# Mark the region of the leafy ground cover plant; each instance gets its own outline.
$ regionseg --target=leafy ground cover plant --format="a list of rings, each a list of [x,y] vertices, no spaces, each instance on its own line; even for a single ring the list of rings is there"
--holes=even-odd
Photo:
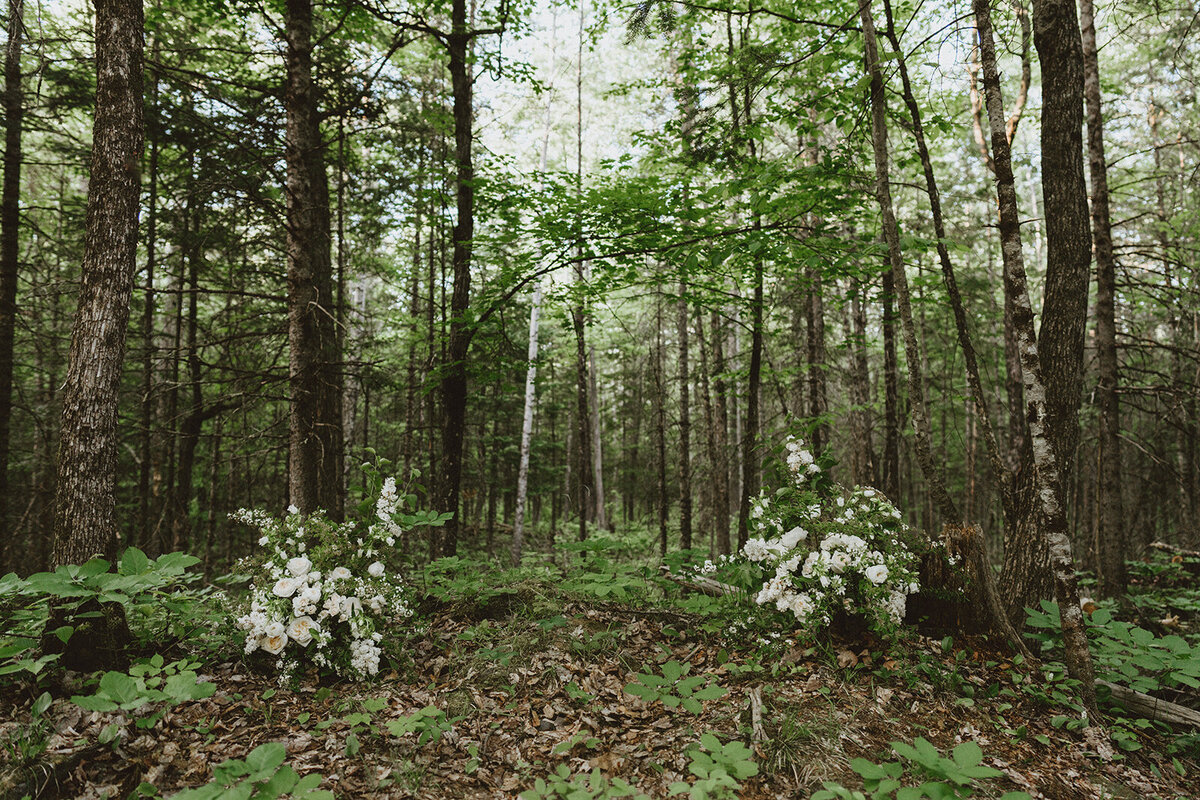
[[[106,672],[100,679],[96,692],[88,696],[75,695],[70,700],[80,707],[92,711],[134,711],[148,704],[163,702],[174,704],[212,697],[216,688],[213,683],[200,680],[195,670],[199,664],[185,660],[166,664],[160,654],[130,668],[129,674],[113,671]],[[147,728],[156,724],[164,712],[160,711],[137,720],[138,727]]]
[[[702,713],[704,701],[718,699],[726,694],[727,690],[712,681],[708,675],[689,675],[691,663],[672,660],[663,664],[661,675],[650,672],[638,672],[635,679],[624,687],[625,692],[649,702],[660,701],[667,709],[680,707],[694,714]]]
[[[368,525],[332,522],[321,512],[303,516],[293,506],[282,520],[260,511],[239,510],[232,518],[258,529],[263,554],[254,566],[255,582],[250,585],[250,610],[238,619],[238,626],[246,633],[245,654],[261,651],[276,658],[275,665],[284,678],[310,663],[351,679],[366,679],[379,673],[384,636],[402,636],[405,621],[413,615],[404,580],[383,562],[404,530],[418,526],[441,526],[449,516],[430,512],[403,513],[400,506],[411,497],[400,497],[394,478],[384,480],[374,507],[374,520]]]
[[[176,641],[201,642],[211,638],[201,635],[219,627],[220,607],[209,602],[210,591],[191,587],[200,576],[187,571],[200,560],[184,553],[169,553],[152,560],[136,547],[126,548],[113,571],[111,562],[98,558],[81,565],[63,565],[51,572],[34,573],[23,579],[12,573],[0,577],[0,675],[37,677],[60,657],[57,653],[42,654],[39,641],[47,626],[53,606],[61,608],[69,619],[101,612],[79,612],[86,604],[119,603],[123,608],[137,647],[153,641],[157,648]],[[75,630],[68,624],[49,632],[66,644]]]
[[[596,769],[590,773],[572,776],[571,771],[565,765],[561,765],[546,779],[537,778],[534,787],[519,794],[522,800],[550,800],[555,797],[565,800],[606,800],[610,798],[634,798],[634,800],[649,800],[649,796],[639,792],[636,788],[620,778],[609,779]]]
[[[705,800],[735,797],[744,780],[758,774],[758,767],[753,758],[753,753],[740,741],[734,741],[724,744],[712,733],[706,733],[700,736],[699,747],[692,747],[689,771],[698,779],[690,784],[682,781],[671,784],[672,795],[685,794],[692,800]]]
[[[891,748],[902,760],[878,764],[863,758],[852,759],[850,766],[863,780],[863,791],[849,789],[840,784],[826,783],[824,789],[812,795],[812,800],[883,800],[891,798],[898,800],[955,800],[977,796],[975,781],[1003,776],[999,770],[982,765],[983,751],[976,742],[963,742],[955,747],[949,757],[943,756],[933,744],[919,736],[912,744],[892,741]],[[1030,795],[1024,792],[1007,792],[999,800],[1030,800]],[[910,773],[910,785],[903,785],[907,766]]]
[[[288,796],[294,800],[334,800],[333,792],[317,789],[323,777],[318,774],[310,774],[302,778],[285,762],[287,754],[283,742],[271,742],[259,746],[249,753],[244,760],[230,759],[215,767],[213,780],[205,786],[182,791],[172,796],[174,800],[272,800]]]

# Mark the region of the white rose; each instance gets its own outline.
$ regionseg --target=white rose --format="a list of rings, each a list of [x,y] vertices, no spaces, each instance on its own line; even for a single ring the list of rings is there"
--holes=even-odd
[[[318,630],[318,626],[312,618],[308,615],[293,618],[287,630],[287,634],[289,638],[305,648],[312,639],[314,631]]]
[[[307,574],[313,564],[307,557],[299,556],[289,560],[287,563],[287,569],[294,577],[299,578]]]
[[[781,540],[782,545],[785,550],[789,550],[793,548],[802,540],[806,539],[807,532],[798,526],[785,533]]]
[[[879,564],[867,568],[864,573],[865,577],[873,583],[877,585],[881,585],[887,580],[888,574],[888,570],[885,565]]]
[[[281,633],[275,636],[269,635],[264,636],[259,642],[259,647],[270,654],[275,655],[281,652],[288,642],[288,637],[286,633]]]
[[[330,571],[329,578],[332,580],[343,580],[351,577],[351,573],[346,567],[339,566]]]
[[[286,577],[278,580],[275,584],[272,591],[276,596],[285,598],[290,597],[295,593],[298,587],[298,583],[295,579]]]
[[[385,570],[384,566],[380,561],[376,561],[369,565],[367,572],[374,577],[383,577]]]

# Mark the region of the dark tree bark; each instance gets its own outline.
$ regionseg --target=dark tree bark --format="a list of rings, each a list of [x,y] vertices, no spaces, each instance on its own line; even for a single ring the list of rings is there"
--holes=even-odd
[[[325,146],[321,137],[316,88],[312,75],[313,0],[286,0],[287,75],[285,90],[286,124],[289,377],[290,386],[288,476],[290,502],[306,513],[323,508],[333,519],[341,520],[344,502],[343,481],[342,378],[334,296],[329,186],[325,168]]]
[[[581,298],[571,312],[576,345],[576,370],[577,422],[576,431],[578,444],[576,461],[579,517],[578,537],[581,542],[587,538],[587,523],[592,511],[592,437],[591,418],[588,401],[588,364],[585,339],[585,324],[583,302]],[[582,266],[577,281],[583,291]]]
[[[748,528],[751,499],[759,493],[759,466],[757,454],[757,441],[759,425],[759,402],[763,341],[763,260],[756,257],[754,271],[755,281],[751,309],[751,346],[747,390],[746,421],[741,443],[742,488],[739,501],[737,549],[744,547],[749,536]]]
[[[21,52],[24,29],[23,0],[9,0],[8,40],[5,52],[5,82],[4,97],[5,141],[3,185],[0,197],[0,531],[4,531],[6,541],[0,548],[0,573],[7,568],[8,537],[12,529],[8,525],[9,508],[8,471],[12,409],[13,358],[19,255],[20,180],[22,162],[23,90],[21,74]]]
[[[140,160],[143,147],[142,54],[143,13],[140,0],[96,0],[96,59],[98,80],[81,281],[63,397],[56,500],[54,565],[81,563],[97,555],[114,556],[118,543],[114,496],[117,450],[117,395],[122,369],[136,255]]]
[[[681,279],[677,326],[679,342],[680,418],[680,515],[681,545],[684,550],[693,547],[692,514],[691,456],[690,442],[691,432],[689,354],[687,284],[685,279]]]
[[[715,498],[714,496],[717,552],[728,555],[731,551],[730,531],[731,507],[729,441],[728,435],[729,425],[727,403],[727,385],[724,377],[725,363],[723,342],[725,334],[719,312],[713,310],[711,317],[713,336],[713,377],[712,381],[714,397],[714,466]]]
[[[960,517],[945,487],[945,480],[940,466],[935,464],[931,448],[930,428],[924,397],[922,361],[912,315],[907,279],[900,246],[899,231],[894,214],[890,185],[886,121],[887,115],[882,74],[879,65],[874,23],[869,0],[859,7],[863,28],[867,70],[870,76],[873,146],[876,176],[875,185],[876,198],[881,211],[883,236],[885,240],[899,308],[907,362],[910,409],[917,460],[928,485],[930,495],[944,522],[958,522]]]
[[[469,62],[470,44],[473,34],[468,29],[466,0],[453,0],[451,19],[451,32],[445,38],[452,86],[456,168],[455,183],[457,216],[453,230],[452,269],[453,274],[449,313],[448,345],[443,364],[440,390],[443,403],[442,445],[438,510],[453,515],[446,523],[441,535],[441,556],[454,555],[457,550],[463,445],[466,425],[467,383],[466,361],[471,335],[467,314],[470,301],[472,244],[474,233],[474,175],[472,155],[473,121],[473,79]]]
[[[806,302],[806,333],[809,393],[809,415],[814,421],[811,437],[811,444],[815,455],[821,452],[829,445],[828,425],[824,418],[828,411],[826,368],[825,319],[822,279],[818,269],[811,267],[806,270],[807,293]],[[814,147],[812,151],[814,164],[816,155]]]
[[[1018,219],[1016,193],[1004,123],[1003,104],[995,55],[988,0],[973,0],[980,45],[986,104],[990,123],[1005,271],[1016,289],[1014,318],[1021,357],[1036,491],[1033,496],[1038,522],[1036,529],[1048,554],[1052,570],[1055,595],[1059,605],[1067,666],[1071,676],[1079,682],[1081,703],[1092,720],[1098,720],[1093,671],[1079,599],[1077,582],[1071,552],[1068,524],[1062,500],[1058,453],[1050,436],[1049,384],[1044,381],[1039,342],[1035,339],[1034,318],[1027,289]],[[1025,562],[1019,575],[1029,575],[1038,566]],[[1005,590],[1011,599],[1012,587],[1005,585]]]
[[[898,361],[895,335],[896,321],[894,309],[895,290],[893,274],[889,266],[885,266],[882,276],[882,290],[881,295],[884,362],[884,443],[881,470],[882,491],[894,503],[900,503],[900,463],[899,450],[900,426]]]
[[[1056,455],[1059,498],[1065,503],[1078,440],[1077,413],[1082,399],[1082,366],[1092,242],[1083,161],[1083,63],[1081,37],[1074,0],[1037,0],[1033,5],[1034,39],[1044,77],[1041,139],[1043,204],[1045,211],[1047,249],[1046,286],[1037,344],[1047,403],[1046,435]],[[1007,538],[1002,579],[1013,617],[1019,617],[1022,608],[1049,594],[1050,554],[1034,524],[1017,524]],[[1018,490],[1021,515],[1037,518],[1037,499],[1029,481]],[[1036,468],[1036,454],[1027,448],[1022,459],[1022,475],[1029,476]],[[1025,397],[1027,419],[1030,398]]]
[[[1120,420],[1118,393],[1119,372],[1116,335],[1115,308],[1116,283],[1101,105],[1101,91],[1093,4],[1092,0],[1080,0],[1081,39],[1084,62],[1084,87],[1087,110],[1088,147],[1092,194],[1091,208],[1097,284],[1096,333],[1098,380],[1096,391],[1099,448],[1097,486],[1099,593],[1105,597],[1116,597],[1125,591],[1127,579],[1125,563],[1126,553],[1121,487]]]
[[[669,514],[669,502],[667,494],[666,437],[666,389],[665,385],[662,331],[663,322],[661,285],[656,286],[654,364],[653,370],[655,389],[655,443],[657,475],[657,503],[660,553],[666,555],[668,544],[667,526]]]

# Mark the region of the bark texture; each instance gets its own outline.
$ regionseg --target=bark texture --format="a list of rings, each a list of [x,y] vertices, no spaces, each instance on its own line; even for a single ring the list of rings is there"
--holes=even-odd
[[[9,508],[8,471],[12,409],[13,351],[17,309],[16,302],[19,262],[20,177],[22,160],[23,88],[21,74],[24,0],[9,0],[8,27],[9,34],[5,52],[5,86],[4,90],[5,148],[3,162],[3,185],[0,197],[0,533],[10,534],[8,523]],[[8,542],[0,545],[0,573],[6,569]]]
[[[1101,105],[1101,92],[1093,0],[1080,0],[1080,13],[1088,139],[1089,166],[1092,193],[1091,206],[1097,290],[1096,311],[1096,335],[1098,378],[1095,397],[1098,412],[1097,537],[1099,592],[1103,597],[1116,597],[1125,591],[1127,579],[1125,561],[1127,549],[1122,507],[1119,399],[1117,392],[1119,377],[1115,314],[1116,283]]]
[[[453,0],[450,33],[446,37],[452,88],[456,170],[455,183],[457,216],[453,230],[452,277],[448,344],[443,364],[440,390],[443,406],[442,447],[439,483],[438,511],[454,515],[446,522],[441,535],[441,555],[455,555],[460,524],[459,513],[467,399],[467,380],[466,361],[471,335],[467,314],[470,301],[472,244],[474,233],[474,176],[472,152],[473,122],[473,78],[468,60],[471,36],[468,30],[466,0]]]
[[[334,297],[329,186],[324,164],[325,146],[321,137],[316,88],[312,74],[313,0],[286,0],[287,71],[285,91],[286,121],[286,166],[289,362],[289,450],[288,467],[290,503],[307,512],[323,509],[340,521],[343,511],[342,380]]]
[[[1094,673],[1087,642],[1070,544],[1067,519],[1059,491],[1062,484],[1057,453],[1050,436],[1051,430],[1047,384],[1044,380],[1039,344],[1035,337],[1034,319],[1026,283],[1009,146],[1005,132],[1002,99],[997,68],[988,0],[973,0],[981,51],[985,96],[991,133],[999,207],[1004,267],[1016,290],[1014,319],[1020,352],[1036,490],[1033,499],[1037,513],[1038,529],[1049,555],[1056,597],[1060,610],[1066,662],[1071,676],[1080,682],[1080,700],[1093,720],[1098,719],[1094,682]]]
[[[900,247],[899,232],[894,213],[889,180],[889,159],[887,139],[887,114],[882,73],[879,66],[877,40],[870,0],[860,5],[860,17],[863,28],[867,68],[869,73],[872,120],[872,137],[876,176],[875,191],[882,218],[882,227],[899,308],[908,369],[910,404],[917,460],[928,484],[931,497],[944,521],[957,521],[959,517],[955,506],[946,489],[941,469],[934,463],[931,445],[930,427],[925,402],[920,365],[922,361],[916,337],[905,270]]]
[[[140,165],[144,141],[142,87],[142,46],[143,14],[140,0],[98,0],[95,4],[97,87],[90,176],[85,227],[85,244],[77,309],[73,326],[68,368],[62,394],[63,406],[58,464],[53,565],[82,563],[95,556],[113,557],[118,544],[114,496],[118,440],[116,433],[118,389],[122,372],[136,255]]]
[[[530,314],[529,328],[528,361],[525,389],[522,431],[520,443],[517,489],[513,535],[511,545],[511,555],[514,564],[519,565],[522,557],[525,515],[528,492],[528,480],[530,455],[536,398],[536,382],[539,324],[543,292],[540,280],[535,287]]]

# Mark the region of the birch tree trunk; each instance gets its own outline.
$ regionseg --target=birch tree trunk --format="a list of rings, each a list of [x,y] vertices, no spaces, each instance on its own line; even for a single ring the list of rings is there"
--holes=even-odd
[[[1016,290],[1014,322],[1016,327],[1024,379],[1024,389],[1035,473],[1037,511],[1040,530],[1050,555],[1056,597],[1060,610],[1066,662],[1071,677],[1080,682],[1080,697],[1085,710],[1093,720],[1098,720],[1093,668],[1088,647],[1068,533],[1066,514],[1060,499],[1061,482],[1057,454],[1049,435],[1049,414],[1046,385],[1043,381],[1039,346],[1034,329],[1034,317],[1028,295],[1019,227],[1016,192],[1004,122],[1002,98],[996,62],[988,0],[972,0],[980,42],[983,77],[995,168],[1004,268]]]
[[[523,419],[519,458],[517,491],[511,553],[514,565],[519,565],[522,557],[524,530],[524,520],[527,501],[530,453],[536,398],[536,380],[538,345],[539,320],[543,294],[541,281],[535,286],[530,315],[529,328],[528,363],[526,376]]]

